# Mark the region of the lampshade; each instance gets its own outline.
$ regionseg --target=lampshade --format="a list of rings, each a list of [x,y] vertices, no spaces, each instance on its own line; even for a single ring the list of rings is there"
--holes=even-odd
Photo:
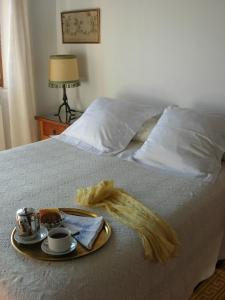
[[[78,67],[77,63],[77,59],[75,55],[51,55],[49,61],[49,87],[63,87],[64,84],[67,87],[76,87],[80,85]]]

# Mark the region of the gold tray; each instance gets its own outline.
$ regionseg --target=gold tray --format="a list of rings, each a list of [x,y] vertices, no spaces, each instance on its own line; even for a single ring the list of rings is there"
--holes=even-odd
[[[30,245],[24,245],[17,243],[14,237],[16,230],[16,228],[13,229],[11,236],[11,243],[15,250],[23,255],[31,257],[36,259],[48,261],[60,261],[69,260],[81,257],[87,255],[96,251],[105,245],[110,237],[111,233],[111,227],[105,220],[103,228],[94,244],[92,249],[88,250],[85,248],[78,242],[76,250],[71,253],[61,256],[52,256],[44,253],[41,249],[41,242],[36,244]],[[68,214],[86,217],[92,217],[94,218],[98,216],[94,213],[89,211],[79,209],[71,208],[59,208],[59,210]]]

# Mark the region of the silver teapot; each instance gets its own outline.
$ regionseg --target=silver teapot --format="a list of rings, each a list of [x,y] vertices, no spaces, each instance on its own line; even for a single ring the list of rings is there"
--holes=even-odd
[[[32,208],[20,208],[16,213],[16,228],[17,234],[23,238],[28,239],[34,239],[37,234],[40,228],[39,214]]]

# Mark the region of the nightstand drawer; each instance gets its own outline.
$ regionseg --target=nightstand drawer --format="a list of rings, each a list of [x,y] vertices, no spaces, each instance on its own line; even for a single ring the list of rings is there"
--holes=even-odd
[[[49,123],[47,122],[43,122],[43,135],[47,136],[56,135],[57,135],[63,132],[67,126],[58,124]]]
[[[59,117],[52,115],[48,115],[50,116],[35,116],[35,120],[37,121],[39,129],[39,134],[40,140],[48,139],[50,136],[55,135],[61,134],[66,128],[76,120],[79,118],[73,119],[70,123],[63,123]]]

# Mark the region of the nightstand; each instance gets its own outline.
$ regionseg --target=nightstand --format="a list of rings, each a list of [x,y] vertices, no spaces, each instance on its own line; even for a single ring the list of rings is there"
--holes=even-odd
[[[39,128],[39,134],[40,140],[48,139],[49,137],[53,135],[57,135],[61,133],[77,119],[72,120],[69,124],[60,120],[58,116],[50,115],[46,115],[44,116],[35,116],[35,120],[37,120]]]

